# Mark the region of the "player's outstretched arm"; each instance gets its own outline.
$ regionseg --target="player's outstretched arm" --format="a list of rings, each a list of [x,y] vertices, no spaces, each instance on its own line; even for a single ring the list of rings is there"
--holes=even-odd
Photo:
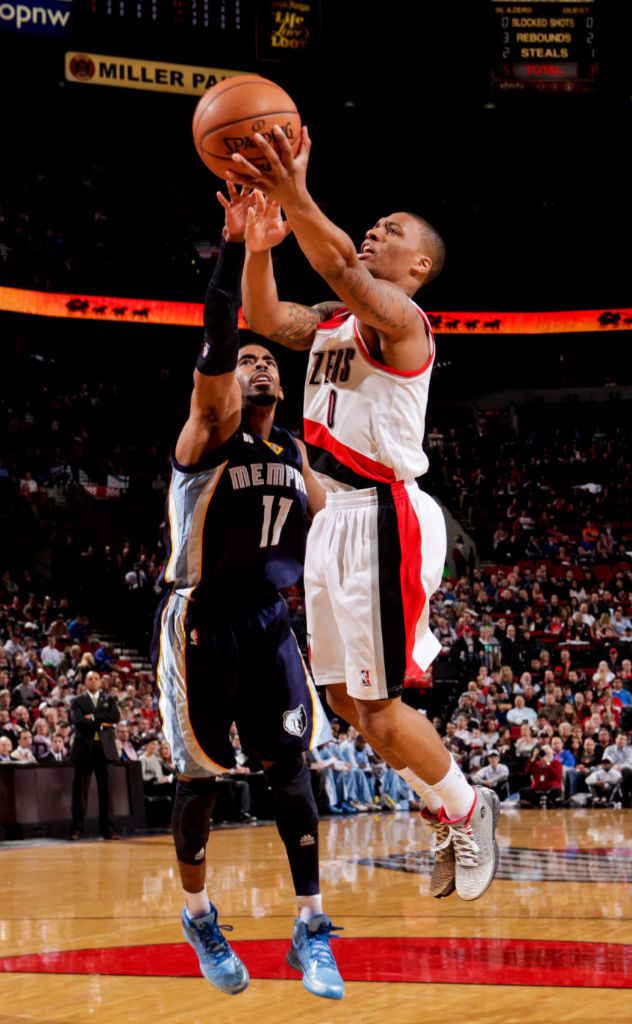
[[[258,145],[269,161],[269,171],[263,171],[251,164],[240,154],[234,155],[235,170],[229,173],[233,181],[250,184],[265,193],[268,199],[281,203],[288,222],[302,250],[312,266],[328,283],[346,306],[364,322],[393,342],[403,339],[409,340],[411,333],[421,333],[418,314],[404,291],[390,282],[375,278],[362,264],[351,237],[331,221],[316,204],[306,188],[306,172],[311,144],[306,127],[302,129],[302,142],[298,155],[294,157],[289,143],[281,129],[274,125],[275,138],[279,153],[260,135],[255,136]]]
[[[330,307],[340,303],[329,303],[313,307],[280,300],[275,279],[271,254],[272,248],[283,240],[290,232],[289,223],[282,218],[280,205],[256,190],[254,206],[248,209],[246,229],[246,256],[242,285],[244,314],[250,328],[256,333],[290,348],[301,350],[310,348],[318,324],[329,315]]]
[[[319,511],[325,507],[326,501],[326,492],[314,475],[309,464],[306,449],[304,443],[300,439],[296,439],[302,458],[302,475],[304,479],[306,487],[308,499],[308,511],[309,517],[313,518]]]
[[[238,427],[241,417],[241,392],[235,377],[239,347],[238,318],[240,299],[240,284],[244,255],[243,243],[247,208],[254,200],[250,189],[237,190],[234,185],[228,184],[229,199],[221,193],[216,194],[225,211],[225,222],[219,256],[207,290],[204,308],[204,338],[202,348],[196,364],[189,416],[177,441],[175,453],[177,461],[184,465],[193,465],[207,452],[220,446]]]

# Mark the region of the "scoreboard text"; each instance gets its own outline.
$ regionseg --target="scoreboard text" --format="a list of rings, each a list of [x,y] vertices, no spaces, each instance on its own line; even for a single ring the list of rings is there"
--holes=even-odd
[[[494,49],[492,64],[492,89],[495,94],[532,90],[550,93],[584,93],[596,91],[598,79],[596,13],[598,0],[586,0],[582,3],[553,2],[549,0],[532,0],[528,3],[500,3],[495,0],[490,0],[493,23]]]

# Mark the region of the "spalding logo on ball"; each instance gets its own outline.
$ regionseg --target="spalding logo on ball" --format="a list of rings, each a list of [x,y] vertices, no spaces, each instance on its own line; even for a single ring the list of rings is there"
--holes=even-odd
[[[293,153],[297,152],[300,145],[301,119],[293,100],[280,86],[265,78],[250,74],[230,77],[211,87],[200,99],[194,112],[192,130],[197,151],[206,166],[219,177],[226,178],[226,171],[235,167],[231,155],[239,153],[262,170],[267,170],[268,162],[254,141],[254,133],[259,132],[269,143],[274,144],[273,125],[278,124],[290,141]]]

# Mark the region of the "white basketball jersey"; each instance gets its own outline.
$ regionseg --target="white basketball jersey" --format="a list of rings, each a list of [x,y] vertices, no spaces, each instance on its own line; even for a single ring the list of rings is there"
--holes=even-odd
[[[425,473],[428,467],[428,459],[422,447],[429,385],[435,354],[435,345],[429,321],[421,309],[416,306],[427,327],[431,352],[426,364],[417,371],[406,372],[389,368],[372,358],[360,334],[357,318],[345,308],[336,311],[331,319],[319,325],[311,350],[304,395],[304,437],[311,467],[326,490],[343,490],[411,480]]]

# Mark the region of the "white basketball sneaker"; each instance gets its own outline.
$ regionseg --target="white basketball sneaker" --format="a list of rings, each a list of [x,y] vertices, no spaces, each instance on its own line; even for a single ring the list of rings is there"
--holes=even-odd
[[[455,868],[455,884],[457,893],[462,900],[471,901],[479,898],[487,890],[493,879],[497,869],[499,857],[498,847],[495,839],[495,830],[500,814],[500,799],[494,791],[485,787],[476,786],[474,803],[468,815],[460,819],[448,820],[442,808],[437,819],[450,830],[450,845],[454,852]]]
[[[431,830],[433,839],[434,861],[429,890],[431,895],[437,898],[447,897],[455,890],[455,856],[452,844],[452,833],[450,825],[424,808],[421,812],[422,819]]]

